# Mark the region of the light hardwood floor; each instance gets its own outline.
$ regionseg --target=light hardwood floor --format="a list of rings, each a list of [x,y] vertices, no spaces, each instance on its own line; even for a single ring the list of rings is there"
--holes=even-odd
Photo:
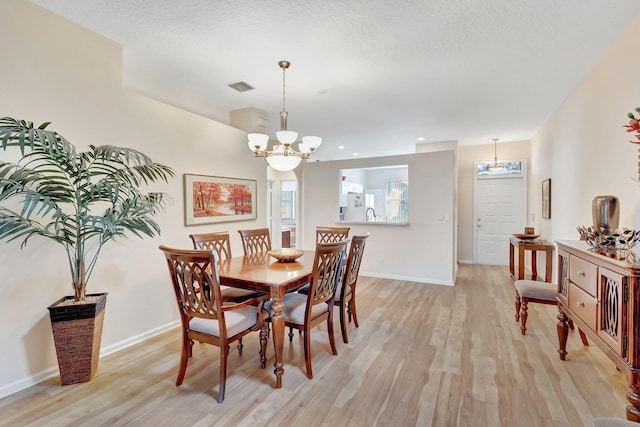
[[[324,326],[312,330],[313,380],[306,379],[301,339],[297,335],[292,344],[285,343],[285,371],[282,389],[273,389],[273,349],[270,343],[268,369],[259,369],[257,333],[246,337],[243,357],[231,350],[225,403],[217,404],[218,348],[196,343],[184,383],[179,387],[174,386],[179,358],[179,330],[174,330],[102,359],[96,376],[90,383],[61,387],[55,378],[0,400],[0,425],[23,426],[89,426],[112,425],[173,426],[592,426],[595,416],[625,417],[627,383],[597,347],[583,347],[576,332],[570,332],[567,361],[558,360],[555,326],[557,309],[553,306],[530,304],[527,336],[522,336],[514,318],[514,289],[506,267],[461,265],[455,288],[360,276],[358,295],[360,328],[350,327],[350,344],[343,344],[337,327],[338,356],[331,356]]]

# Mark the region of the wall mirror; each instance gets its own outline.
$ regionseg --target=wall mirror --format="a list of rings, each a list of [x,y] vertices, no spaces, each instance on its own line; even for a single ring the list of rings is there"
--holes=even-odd
[[[361,222],[404,224],[408,223],[409,188],[408,175],[408,165],[395,165],[389,166],[346,169],[340,170],[339,183],[339,221],[352,223]]]

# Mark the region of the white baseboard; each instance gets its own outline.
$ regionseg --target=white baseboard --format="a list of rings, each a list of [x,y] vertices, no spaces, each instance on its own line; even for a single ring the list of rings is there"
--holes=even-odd
[[[420,277],[404,276],[383,274],[366,272],[361,271],[358,275],[396,280],[416,282],[428,284],[442,285],[447,286],[452,286],[455,284],[453,282],[436,279],[432,279]]]
[[[57,366],[39,372],[33,375],[13,382],[4,386],[0,387],[0,398],[2,398],[18,392],[25,389],[37,384],[45,380],[53,377],[60,374]]]
[[[17,380],[12,383],[0,387],[0,399],[35,385],[45,380],[59,375],[59,371],[57,366],[44,370],[25,378]],[[136,344],[165,332],[176,327],[181,323],[177,320],[135,336],[103,348],[101,349],[100,356],[101,358]]]
[[[100,355],[101,358],[144,341],[161,334],[180,325],[180,320],[177,320],[158,327],[119,342],[106,347],[101,348]]]

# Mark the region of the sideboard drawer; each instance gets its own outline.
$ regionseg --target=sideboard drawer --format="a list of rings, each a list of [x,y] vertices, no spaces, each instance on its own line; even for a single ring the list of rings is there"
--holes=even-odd
[[[570,281],[574,283],[587,292],[594,296],[597,294],[597,267],[596,265],[570,254],[569,266],[570,274]]]
[[[592,330],[596,331],[597,307],[597,299],[595,298],[573,283],[570,283],[569,296],[569,308],[574,311]]]

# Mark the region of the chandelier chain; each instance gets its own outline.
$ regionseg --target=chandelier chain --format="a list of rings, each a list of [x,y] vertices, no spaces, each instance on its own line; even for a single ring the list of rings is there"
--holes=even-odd
[[[285,91],[285,78],[286,68],[284,67],[282,68],[283,72],[283,82],[282,87],[283,87],[282,91],[283,101],[283,107],[282,111],[285,112],[286,112]]]

